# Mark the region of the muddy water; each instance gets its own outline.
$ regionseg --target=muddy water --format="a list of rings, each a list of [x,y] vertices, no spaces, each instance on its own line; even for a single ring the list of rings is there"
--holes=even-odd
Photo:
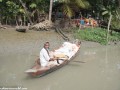
[[[13,29],[8,29],[10,30],[0,30],[0,87],[23,87],[28,89],[26,90],[120,90],[120,43],[116,44],[118,45],[113,45],[103,46],[96,43],[83,41],[81,47],[81,49],[78,55],[74,60],[75,61],[81,61],[81,63],[77,62],[71,62],[66,66],[52,73],[40,78],[34,78],[30,77],[24,73],[25,70],[30,68],[33,64],[35,60],[38,56],[39,55],[39,51],[42,47],[43,46],[43,42],[47,41],[51,42],[51,49],[53,49],[59,47],[64,40],[58,35],[53,31],[40,32],[34,31],[28,31],[27,33],[23,33],[17,32]]]

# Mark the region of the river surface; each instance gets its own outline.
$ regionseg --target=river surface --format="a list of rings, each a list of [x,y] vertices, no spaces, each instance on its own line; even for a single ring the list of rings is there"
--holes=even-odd
[[[106,46],[98,44],[98,43],[82,41],[81,49],[78,55],[67,65],[58,70],[43,77],[39,78],[33,78],[24,73],[25,69],[26,70],[33,66],[34,61],[38,58],[40,49],[42,49],[44,41],[49,41],[51,44],[51,50],[52,50],[59,47],[64,41],[58,34],[53,31],[27,31],[27,33],[21,33],[14,30],[16,29],[3,29],[5,30],[0,29],[0,88],[10,88],[12,87],[16,88],[18,87],[23,89],[32,90],[120,90],[120,43],[119,43],[115,45],[114,44]],[[80,61],[78,62],[73,62],[75,61]]]

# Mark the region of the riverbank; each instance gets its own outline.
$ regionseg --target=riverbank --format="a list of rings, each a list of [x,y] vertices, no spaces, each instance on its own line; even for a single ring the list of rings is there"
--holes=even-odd
[[[119,32],[111,31],[110,30],[109,34],[106,33],[108,33],[106,29],[98,28],[99,27],[95,28],[86,28],[82,30],[78,29],[76,29],[74,35],[75,37],[80,39],[83,40],[97,42],[103,45],[111,44],[115,43],[113,44],[117,44],[120,40],[120,33]]]
[[[11,54],[16,52],[17,53],[19,54],[23,52],[26,53],[30,54],[34,53],[35,55],[39,53],[39,50],[43,47],[43,43],[47,41],[49,41],[51,44],[51,49],[54,49],[59,47],[62,43],[63,42],[64,42],[63,38],[53,30],[49,31],[40,31],[28,30],[26,33],[18,32],[14,29],[16,28],[10,28],[8,29],[0,29],[0,53],[4,53],[7,54],[11,53]],[[83,41],[84,43],[88,43],[84,45],[90,45],[91,43],[95,45],[99,45],[98,43]],[[69,33],[67,36],[69,36],[72,41],[73,39],[73,38],[72,34]]]

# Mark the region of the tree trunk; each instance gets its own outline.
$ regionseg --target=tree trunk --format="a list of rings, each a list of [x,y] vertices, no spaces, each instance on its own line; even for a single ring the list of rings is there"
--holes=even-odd
[[[118,0],[119,4],[119,9],[120,7],[120,0]]]
[[[0,24],[2,20],[2,16],[0,12]],[[1,10],[1,9],[0,8],[0,10]]]
[[[6,26],[8,23],[8,17],[6,17]]]
[[[24,26],[26,26],[26,17],[24,15]]]
[[[52,12],[52,8],[53,0],[50,0],[50,4],[49,13],[49,21],[51,21]]]
[[[39,10],[36,10],[38,19],[38,21],[36,22],[40,23],[40,15]]]
[[[112,14],[110,14],[108,25],[107,30],[107,45],[108,43],[109,39],[108,41],[109,37],[108,39],[109,35],[109,31],[112,18]]]
[[[25,5],[22,0],[19,0],[19,1],[22,5],[25,11],[26,15],[27,16],[29,21],[32,26],[33,24],[33,23],[29,15],[29,11],[28,13],[27,8]]]
[[[16,26],[18,26],[17,16],[15,16]]]
[[[0,29],[2,27],[1,20],[0,22]]]

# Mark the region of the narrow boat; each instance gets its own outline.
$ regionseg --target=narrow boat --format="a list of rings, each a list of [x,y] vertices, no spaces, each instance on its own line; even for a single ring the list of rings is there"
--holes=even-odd
[[[52,65],[48,67],[43,67],[45,68],[40,67],[39,60],[41,59],[37,59],[34,66],[30,69],[29,69],[26,71],[24,72],[26,73],[33,77],[40,77],[50,73],[56,70],[57,70],[62,67],[66,65],[72,60],[74,60],[72,59],[76,56],[80,49],[80,45],[79,45],[75,53],[73,54],[72,55],[70,58],[58,58],[57,60],[58,64],[60,60],[61,61],[62,59],[63,62],[59,64],[55,65]]]
[[[16,29],[16,31],[20,32],[24,32],[25,33],[27,29],[27,26],[17,26]]]

